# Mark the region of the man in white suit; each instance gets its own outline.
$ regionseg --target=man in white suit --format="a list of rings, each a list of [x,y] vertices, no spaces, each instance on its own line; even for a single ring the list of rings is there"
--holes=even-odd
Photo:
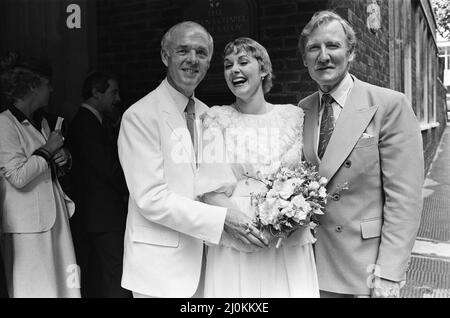
[[[403,94],[360,81],[348,72],[355,55],[356,38],[352,27],[338,15],[329,11],[322,11],[315,14],[301,33],[299,44],[304,63],[311,77],[319,85],[319,91],[300,101],[299,106],[305,110],[304,147],[305,159],[317,165],[320,174],[329,180],[327,188],[332,197],[328,199],[325,214],[318,229],[315,250],[321,297],[352,297],[356,296],[389,297],[398,297],[401,286],[405,280],[408,263],[419,225],[422,203],[421,195],[424,175],[422,140],[419,126],[409,101]],[[338,193],[339,186],[347,182],[349,189]]]
[[[244,242],[264,247],[267,242],[253,225],[248,217],[240,211],[207,205],[194,200],[194,181],[197,167],[196,154],[198,135],[198,127],[190,126],[189,118],[184,112],[193,113],[195,118],[209,108],[194,96],[194,91],[205,75],[209,67],[213,51],[213,41],[211,35],[199,24],[187,21],[173,26],[164,36],[161,42],[161,58],[167,69],[167,78],[153,91],[131,106],[125,113],[122,119],[118,142],[119,157],[125,176],[130,195],[124,246],[124,260],[122,282],[123,287],[132,291],[135,297],[190,297],[194,295],[199,285],[204,241],[217,245],[224,230]]]

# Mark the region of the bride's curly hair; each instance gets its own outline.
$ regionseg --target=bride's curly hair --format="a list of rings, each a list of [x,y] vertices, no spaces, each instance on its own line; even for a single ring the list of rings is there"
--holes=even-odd
[[[228,43],[225,47],[224,51],[223,58],[232,53],[238,54],[242,51],[244,51],[248,54],[256,59],[260,65],[262,71],[268,74],[262,80],[262,86],[264,94],[268,93],[271,89],[273,85],[272,81],[274,77],[271,60],[267,51],[261,44],[254,40],[250,38],[246,37],[240,37]]]
[[[30,89],[40,86],[43,78],[51,79],[52,73],[51,67],[47,61],[26,57],[10,51],[0,62],[0,90],[2,97],[2,104],[5,103],[3,106],[14,104],[16,100],[20,99],[27,95]]]

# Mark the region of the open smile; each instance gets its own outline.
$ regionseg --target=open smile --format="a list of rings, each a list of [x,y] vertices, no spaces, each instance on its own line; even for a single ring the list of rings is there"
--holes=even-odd
[[[197,69],[187,68],[183,68],[182,71],[187,73],[190,74],[195,74],[199,73],[199,70]]]
[[[239,77],[232,79],[232,81],[231,81],[234,87],[238,87],[242,86],[248,82],[248,80],[244,77]]]

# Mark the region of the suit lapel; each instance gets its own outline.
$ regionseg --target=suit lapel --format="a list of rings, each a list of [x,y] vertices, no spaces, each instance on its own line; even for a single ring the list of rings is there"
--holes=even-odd
[[[305,113],[304,128],[304,153],[305,159],[314,165],[318,167],[320,161],[317,155],[316,141],[318,137],[318,117],[319,94],[315,93],[307,103],[302,107]]]
[[[196,170],[196,167],[194,149],[191,141],[190,134],[187,128],[186,122],[182,115],[177,108],[174,100],[170,97],[170,93],[168,91],[163,93],[165,98],[168,102],[164,110],[166,116],[165,121],[171,130],[176,143],[180,143],[186,152],[190,157],[189,161],[194,174]]]
[[[355,78],[355,83],[348,97],[345,105],[339,117],[334,130],[319,167],[319,174],[324,177],[330,180],[351,152],[362,134],[365,130],[373,117],[378,107],[377,105],[372,105],[367,97],[366,88],[361,84],[363,83]]]

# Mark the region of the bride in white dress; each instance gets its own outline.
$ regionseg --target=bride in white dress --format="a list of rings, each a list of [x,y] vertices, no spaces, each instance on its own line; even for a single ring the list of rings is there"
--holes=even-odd
[[[301,160],[302,145],[303,113],[301,109],[293,105],[274,105],[267,102],[264,97],[272,85],[272,66],[266,49],[250,38],[239,38],[229,43],[225,48],[224,75],[229,88],[236,97],[235,103],[231,105],[213,107],[202,116],[202,146],[196,191],[200,198],[207,203],[236,208],[252,216],[256,213],[251,205],[250,194],[261,191],[263,184],[254,179],[259,171],[265,173],[275,171],[280,165],[293,166]],[[235,240],[224,231],[220,244],[207,247],[204,293],[204,297],[261,297],[265,298],[288,297],[320,297],[312,245],[315,239],[308,228],[298,230],[284,240],[279,248],[274,247],[276,238],[268,236],[272,242],[268,248],[261,248]]]

